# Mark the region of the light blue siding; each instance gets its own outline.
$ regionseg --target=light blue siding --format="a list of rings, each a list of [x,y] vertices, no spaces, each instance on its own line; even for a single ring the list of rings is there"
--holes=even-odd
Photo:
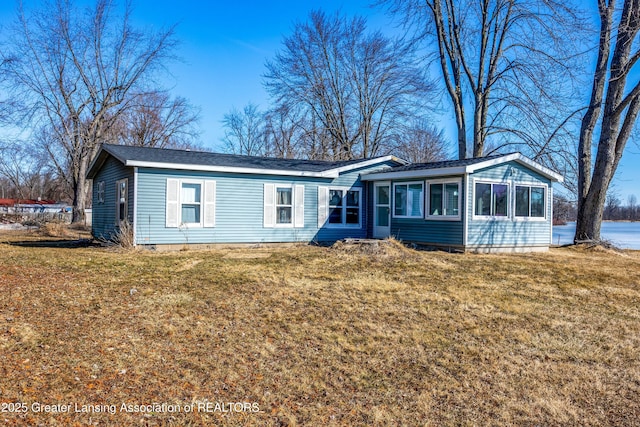
[[[140,168],[138,172],[137,197],[136,239],[137,244],[188,244],[231,243],[310,242],[331,242],[348,237],[366,237],[366,193],[358,175],[391,166],[390,162],[347,172],[334,179],[322,178],[287,177],[271,175],[258,175],[203,172]],[[168,178],[185,179],[216,180],[216,226],[212,228],[195,228],[187,229],[166,227],[166,183]],[[346,227],[340,228],[318,227],[318,186],[362,188],[361,227]],[[295,185],[304,185],[304,228],[281,227],[264,228],[264,183]]]
[[[103,166],[93,180],[92,191],[92,234],[99,239],[111,239],[114,235],[116,231],[116,181],[123,179],[128,179],[128,208],[127,210],[129,222],[133,224],[133,169],[124,167],[122,163],[110,156],[108,156]],[[104,180],[105,186],[104,203],[98,203],[98,183]]]
[[[392,214],[391,223],[391,235],[400,240],[413,242],[430,245],[443,246],[461,246],[463,243],[463,219],[454,221],[448,220],[443,221],[421,218],[394,218]],[[435,180],[445,178],[454,180],[461,177],[439,177],[435,176],[427,178],[418,178],[406,180],[396,180],[392,181],[392,198],[393,196],[393,184],[396,183],[421,181],[423,184],[424,198],[427,198],[426,181]],[[461,209],[464,210],[465,190],[464,181],[460,187]],[[425,203],[423,203],[423,212],[425,209]]]
[[[516,162],[510,162],[497,166],[477,171],[471,175],[467,185],[466,214],[469,221],[467,233],[467,244],[468,248],[490,246],[497,248],[502,247],[516,247],[549,246],[551,237],[552,211],[551,181],[543,176],[527,168]],[[474,218],[474,182],[485,180],[493,182],[503,182],[509,184],[509,218],[486,219]],[[514,219],[514,189],[517,184],[540,185],[546,185],[545,204],[546,214],[544,220],[530,220]]]

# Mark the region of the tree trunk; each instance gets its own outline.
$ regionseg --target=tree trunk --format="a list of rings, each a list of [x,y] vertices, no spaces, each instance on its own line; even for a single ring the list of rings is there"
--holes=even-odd
[[[585,198],[581,202],[581,208],[577,211],[576,228],[574,242],[587,241],[600,241],[601,224],[603,217],[606,195],[609,184],[601,183],[603,177],[599,176],[594,176],[590,190]]]
[[[631,50],[635,45],[634,41],[640,29],[640,0],[625,0],[619,22],[615,28],[611,25],[615,10],[615,3],[599,2],[599,10],[601,23],[598,59],[595,72],[590,104],[583,119],[580,136],[578,159],[579,178],[578,187],[578,213],[574,241],[578,242],[586,240],[599,241],[607,191],[620,161],[627,141],[640,111],[640,81],[630,90],[627,86],[627,81],[634,62],[640,57],[640,52],[636,49],[632,55]],[[601,121],[600,134],[592,176],[591,171],[592,136],[598,120]],[[616,40],[610,65],[608,61],[612,39]],[[606,95],[602,103],[606,85]],[[610,75],[607,83],[608,71]]]
[[[88,163],[92,158],[90,160],[86,155],[80,162],[77,179],[74,184],[73,193],[73,203],[72,224],[85,224],[85,209],[87,206],[87,201],[88,195],[92,193],[86,190],[87,182],[86,175],[88,167]]]

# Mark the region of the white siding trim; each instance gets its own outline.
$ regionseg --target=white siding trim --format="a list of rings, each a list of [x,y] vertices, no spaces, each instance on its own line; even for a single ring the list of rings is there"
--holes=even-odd
[[[304,228],[304,185],[294,185],[294,192],[293,196],[294,210],[293,214],[294,226],[296,228]]]
[[[133,230],[133,246],[135,247],[137,243],[137,225],[138,219],[137,221],[138,199],[138,168],[134,166],[133,185],[133,222],[132,226]]]
[[[275,185],[271,183],[264,183],[263,208],[263,224],[264,228],[271,228],[275,227]]]
[[[549,244],[552,245],[553,243],[553,187],[550,185],[548,188],[549,192],[548,201],[550,208],[549,229],[550,229],[549,236]]]
[[[179,202],[180,180],[168,178],[166,181],[166,220],[165,227],[170,228],[177,228],[179,225]]]
[[[473,210],[469,211],[473,208],[473,191],[469,189],[471,181],[468,174],[465,174],[463,178],[463,183],[465,190],[463,208],[463,245],[466,249],[468,242],[468,235],[469,219],[473,213]],[[472,199],[472,203],[468,203],[470,198]]]
[[[318,186],[318,228],[322,228],[324,227],[328,217],[328,198],[329,188],[325,186]]]
[[[216,226],[216,181],[208,180],[204,182],[203,197],[203,226],[211,228]]]

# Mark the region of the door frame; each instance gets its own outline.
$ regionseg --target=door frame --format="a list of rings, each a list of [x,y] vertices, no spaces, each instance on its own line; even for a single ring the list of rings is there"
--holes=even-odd
[[[378,182],[374,182],[373,190],[374,194],[373,201],[373,238],[386,238],[390,236],[391,232],[391,201],[392,197],[391,190],[391,181],[380,181]],[[378,226],[378,207],[388,207],[388,226]],[[378,204],[378,187],[387,187],[389,191],[389,199],[387,204]]]

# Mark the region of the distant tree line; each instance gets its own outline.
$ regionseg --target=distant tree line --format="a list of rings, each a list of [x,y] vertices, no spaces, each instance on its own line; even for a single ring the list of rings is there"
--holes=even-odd
[[[640,208],[636,196],[632,194],[628,196],[626,201],[623,201],[614,190],[607,197],[605,207],[603,213],[603,220],[612,221],[640,221]],[[576,221],[578,212],[577,203],[568,199],[566,196],[554,194],[553,215],[554,224],[563,224],[570,221]]]

